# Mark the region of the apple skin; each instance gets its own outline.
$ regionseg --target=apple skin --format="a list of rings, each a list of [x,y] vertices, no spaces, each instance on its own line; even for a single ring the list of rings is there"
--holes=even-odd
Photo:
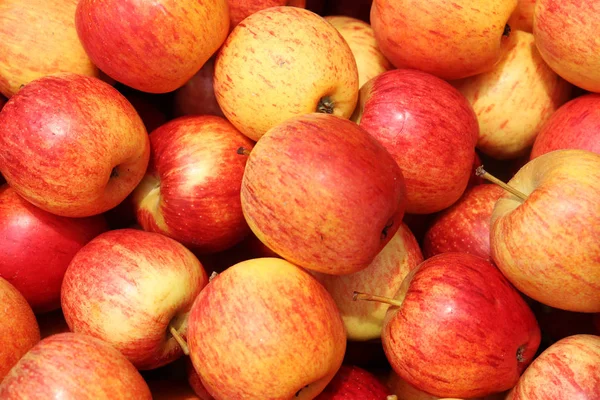
[[[508,390],[515,385],[520,375],[534,357],[540,343],[540,330],[533,313],[520,294],[493,264],[482,258],[466,253],[444,253],[428,259],[410,272],[395,297],[402,305],[388,308],[382,335],[383,348],[394,371],[403,379],[420,390],[439,397],[473,397],[484,396]]]
[[[230,16],[230,30],[232,30],[243,20],[249,16],[261,10],[273,7],[282,6],[289,6],[305,8],[306,4],[306,0],[228,0]]]
[[[518,30],[527,32],[532,33],[533,29],[533,20],[536,0],[518,0],[517,8],[514,11],[510,18],[508,23],[513,30]]]
[[[66,73],[36,79],[24,87],[8,101],[0,114],[0,170],[10,186],[29,202],[46,211],[66,217],[85,217],[102,213],[116,206],[136,187],[144,175],[148,162],[150,151],[148,135],[143,122],[131,104],[116,89],[99,79],[75,74]]]
[[[198,295],[190,312],[188,343],[193,365],[207,391],[217,399],[312,399],[327,386],[341,366],[346,346],[346,338],[344,326],[334,301],[324,287],[306,271],[284,260],[276,258],[259,258],[236,264],[215,277]]]
[[[19,359],[24,355],[36,344],[40,341],[40,330],[33,311],[21,293],[11,284],[6,280],[0,277],[0,315],[0,353],[0,384]]]
[[[591,151],[600,154],[600,94],[587,94],[571,100],[558,109],[544,126],[535,140],[530,156],[531,159],[554,150],[567,149],[579,149]]]
[[[549,306],[575,312],[600,312],[600,244],[597,240],[600,234],[600,155],[584,150],[569,149],[550,152],[536,158],[526,164],[508,183],[529,197],[524,202],[509,193],[500,198],[495,206],[490,223],[491,229],[490,238],[492,258],[504,275],[523,293],[531,298]]]
[[[357,63],[359,82],[359,88],[363,86],[366,82],[386,71],[393,69],[391,64],[379,50],[372,28],[368,23],[358,19],[341,15],[331,15],[324,18],[335,27],[345,39],[351,49]]]
[[[381,51],[395,67],[416,69],[427,72],[447,80],[460,79],[490,70],[500,59],[506,50],[507,37],[505,28],[510,16],[517,6],[517,0],[490,1],[486,0],[457,0],[450,2],[443,0],[374,0],[371,10],[370,20]]]
[[[140,370],[154,369],[178,359],[184,352],[169,332],[169,326],[173,327],[185,338],[187,331],[187,318],[194,299],[207,282],[208,278],[202,266],[195,256],[181,244],[163,235],[134,229],[111,230],[93,239],[76,254],[66,271],[61,292],[61,302],[63,313],[71,331],[90,335],[106,341],[120,351]]]
[[[479,133],[477,118],[467,99],[455,88],[448,83],[430,74],[415,70],[399,69],[385,72],[369,81],[361,88],[359,102],[352,119],[384,145],[394,158],[402,170],[406,182],[407,198],[406,212],[413,214],[429,214],[447,208],[459,199],[466,188],[470,178],[475,155],[475,146]]]
[[[19,290],[36,313],[48,312],[60,308],[60,292],[63,276],[70,262],[79,249],[95,237],[109,229],[102,215],[84,218],[73,218],[61,217],[39,209],[21,197],[7,184],[0,186],[0,276],[6,279]]]
[[[347,365],[342,365],[332,380],[324,390],[314,400],[385,400],[390,393],[389,389],[385,386],[372,374],[366,370],[355,366]]]
[[[41,77],[61,72],[68,72],[97,77],[101,75],[86,53],[78,38],[73,17],[79,0],[5,0],[0,3],[0,92],[9,98],[17,92],[21,86]]]
[[[571,99],[572,85],[561,78],[545,63],[536,48],[533,34],[516,30],[511,35],[505,56],[490,71],[452,83],[468,99],[477,115],[480,130],[477,148],[481,151],[498,160],[518,158],[529,152],[539,131],[555,111],[566,102]]]
[[[0,397],[4,400],[14,400],[27,398],[62,399],[79,399],[83,400],[102,399],[127,399],[152,400],[148,386],[140,374],[130,362],[115,349],[107,343],[90,336],[70,332],[57,334],[42,340],[23,357],[0,384]]]
[[[314,272],[313,276],[325,287],[335,300],[345,325],[348,339],[362,341],[380,338],[382,328],[388,305],[383,303],[373,302],[357,302],[352,300],[353,291],[370,292],[376,292],[380,295],[389,297],[395,295],[409,271],[418,266],[424,260],[421,250],[414,236],[408,227],[403,222],[397,232],[387,244],[377,255],[368,267],[358,272],[346,275],[330,275]]]
[[[358,73],[356,61],[348,44],[334,27],[315,13],[298,7],[282,6],[262,10],[251,15],[233,30],[223,45],[216,58],[214,77],[214,90],[218,103],[227,119],[244,134],[256,141],[269,129],[294,116],[316,112],[320,109],[337,116],[348,118],[352,115],[358,96]]]
[[[197,396],[202,400],[213,400],[213,398],[208,392],[204,386],[198,374],[194,368],[190,357],[186,358],[186,370],[187,380],[189,385]]]
[[[435,216],[429,228],[425,234],[422,247],[425,258],[429,258],[435,255],[448,252],[460,252],[469,253],[491,261],[490,238],[490,220],[496,202],[505,192],[501,187],[491,184],[481,184],[468,189],[458,201],[448,208],[442,211]]]
[[[229,33],[229,13],[227,0],[183,1],[158,0],[154,1],[124,0],[107,0],[99,2],[94,0],[80,0],[75,15],[75,23],[78,36],[86,52],[94,63],[105,73],[117,81],[138,90],[153,93],[167,93],[175,90],[187,82],[219,48]]]
[[[173,101],[173,112],[175,117],[179,117],[189,115],[213,115],[225,117],[217,101],[214,91],[213,85],[215,56],[212,56],[192,78],[181,87],[175,91]]]
[[[600,336],[590,335],[574,335],[556,342],[548,348],[534,360],[508,395],[507,400],[560,400],[583,399],[594,399],[598,396],[600,384],[600,371],[598,367],[600,358]]]
[[[333,275],[349,274],[366,268],[398,230],[404,213],[405,190],[402,172],[386,149],[364,130],[349,120],[327,114],[313,113],[294,117],[270,130],[257,143],[248,158],[241,188],[242,210],[251,229],[260,240],[281,257],[304,268]]]
[[[254,142],[241,133],[224,118],[215,116],[187,116],[172,120],[150,133],[151,159],[145,177],[132,194],[138,222],[144,230],[160,233],[173,238],[198,254],[218,252],[229,248],[242,241],[250,231],[242,210],[240,192],[247,156],[238,154],[238,148],[252,149]]]
[[[583,89],[593,92],[600,92],[600,71],[598,67],[600,60],[600,44],[590,39],[596,35],[600,11],[595,0],[537,0],[534,11],[533,30],[536,45],[542,57],[550,67],[566,80]]]

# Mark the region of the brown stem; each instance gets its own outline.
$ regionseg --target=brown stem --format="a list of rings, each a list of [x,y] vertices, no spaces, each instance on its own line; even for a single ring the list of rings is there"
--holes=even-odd
[[[483,166],[479,166],[476,171],[476,175],[493,183],[501,187],[505,190],[511,193],[516,196],[523,201],[527,201],[527,195],[526,195],[518,190],[502,181],[490,174],[484,170]]]
[[[354,291],[353,298],[354,301],[361,300],[368,301],[372,301],[384,303],[394,306],[400,307],[402,304],[402,302],[391,298],[375,295]]]
[[[189,355],[189,348],[186,341],[185,341],[176,329],[175,327],[171,326],[169,326],[169,330],[171,334],[178,343],[182,349],[184,354],[187,356]]]
[[[237,149],[237,154],[248,156],[250,155],[250,151],[247,149],[243,147],[241,147]]]
[[[216,271],[213,271],[209,277],[209,282],[210,282],[219,275]]]

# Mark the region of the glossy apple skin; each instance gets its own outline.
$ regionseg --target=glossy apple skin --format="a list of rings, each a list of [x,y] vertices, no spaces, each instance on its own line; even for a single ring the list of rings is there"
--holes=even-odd
[[[332,114],[345,118],[351,117],[358,98],[358,72],[356,62],[348,44],[337,30],[321,17],[310,11],[296,7],[282,6],[262,10],[251,15],[231,32],[218,54],[215,62],[214,89],[217,100],[226,118],[244,134],[256,141],[269,129],[294,116],[317,112],[322,99],[326,99]]]
[[[372,28],[368,23],[358,19],[342,15],[331,15],[324,18],[335,27],[345,39],[351,49],[357,63],[359,82],[359,88],[363,86],[366,82],[378,75],[393,68],[391,64],[379,50]]]
[[[209,393],[217,399],[243,398],[247,400],[260,399],[312,399],[326,387],[341,366],[346,346],[346,337],[343,324],[335,303],[323,286],[304,270],[284,260],[276,258],[259,258],[236,264],[215,277],[198,296],[190,313],[188,342],[193,365]]]
[[[595,0],[537,0],[534,12],[533,29],[536,45],[547,64],[562,77],[576,86],[591,92],[600,92],[600,71],[598,67],[600,60],[600,44],[590,39],[596,35],[600,11]]]
[[[495,203],[505,193],[503,189],[496,185],[490,184],[481,184],[468,189],[458,201],[448,208],[436,215],[425,235],[423,243],[423,253],[426,259],[438,254],[452,252],[460,252],[469,253],[491,261],[490,240],[490,222]]]
[[[0,398],[7,400],[14,400],[28,398],[97,400],[95,399],[129,399],[152,400],[150,390],[141,375],[129,361],[110,345],[98,339],[86,335],[68,332],[57,334],[42,340],[23,357],[0,384]]]
[[[174,361],[183,354],[181,348],[169,332],[169,326],[173,326],[184,338],[187,333],[187,317],[194,299],[208,281],[205,271],[195,256],[181,244],[163,235],[132,229],[121,229],[107,232],[95,238],[80,250],[70,264],[64,277],[61,295],[62,310],[71,331],[90,335],[106,341],[119,350],[140,370],[154,369]]]
[[[531,33],[533,30],[533,20],[536,0],[518,0],[517,8],[514,11],[509,20],[509,24],[513,30],[519,30]]]
[[[385,386],[372,374],[366,370],[355,366],[347,365],[342,366],[329,384],[314,400],[385,400],[390,393],[389,389]]]
[[[386,147],[401,168],[406,181],[407,193],[407,213],[416,214],[427,214],[439,211],[450,206],[460,198],[466,188],[470,178],[475,155],[475,146],[479,133],[477,118],[470,104],[462,94],[448,83],[430,74],[415,70],[399,69],[386,72],[369,81],[361,88],[359,102],[353,118],[362,127]]]
[[[225,117],[217,101],[214,91],[213,83],[214,77],[214,66],[215,58],[213,55],[194,76],[181,87],[175,91],[173,99],[173,112],[175,117],[179,117],[189,115],[213,115]]]
[[[268,8],[280,6],[291,6],[305,8],[306,4],[306,0],[228,0],[230,16],[230,29],[232,30],[243,20],[249,16],[261,10]]]
[[[509,181],[510,185],[529,197],[524,202],[509,193],[499,199],[492,214],[490,239],[492,259],[504,274],[522,293],[548,306],[576,312],[600,312],[600,244],[597,239],[600,235],[600,155],[585,150],[569,149],[547,153],[530,161]]]
[[[227,0],[209,0],[200,2],[191,0],[173,2],[169,0],[146,1],[130,0],[112,0],[99,2],[94,0],[83,0],[78,3],[75,15],[75,23],[78,35],[84,48],[94,63],[104,72],[115,80],[140,91],[155,93],[165,93],[173,91],[185,84],[221,46],[229,31],[229,14]]]
[[[425,71],[447,80],[458,79],[479,74],[491,69],[506,51],[506,43],[505,26],[517,5],[517,0],[490,1],[486,0],[457,0],[450,2],[443,0],[373,0],[370,18],[381,52],[398,68],[410,68]]]
[[[257,142],[247,161],[241,189],[242,208],[248,224],[256,236],[277,254],[295,264],[311,270],[336,275],[354,273],[367,267],[398,230],[404,213],[405,190],[402,172],[386,149],[364,130],[350,121],[333,115],[313,113],[292,118],[272,129]]]
[[[594,399],[598,396],[600,385],[600,336],[590,335],[574,335],[556,342],[536,358],[525,372],[513,390],[509,394],[506,400],[549,400]]]
[[[187,116],[172,120],[150,133],[151,159],[145,176],[132,195],[138,223],[146,230],[163,234],[176,240],[199,254],[223,251],[242,241],[250,231],[243,214],[240,193],[247,157],[237,152],[240,147],[251,151],[254,143],[224,118],[213,116]]]
[[[530,156],[531,159],[554,150],[565,149],[579,149],[591,151],[600,154],[600,94],[586,94],[570,101],[558,109],[544,126],[535,140]]]
[[[116,206],[132,191],[142,178],[147,167],[150,151],[148,135],[143,122],[131,104],[116,89],[99,79],[75,74],[60,74],[41,78],[29,83],[10,99],[0,114],[0,170],[10,186],[26,199],[43,210],[66,217],[84,217],[99,214]]]
[[[40,330],[33,311],[21,293],[12,285],[6,280],[0,277],[0,314],[0,351],[0,384],[3,379],[24,354],[25,354],[36,344],[40,341]]]
[[[391,297],[397,292],[409,271],[418,266],[423,260],[421,250],[414,236],[408,227],[403,222],[397,232],[387,244],[377,255],[368,267],[361,271],[345,275],[329,275],[321,273],[312,273],[325,287],[335,300],[343,320],[349,340],[368,340],[380,338],[384,317],[389,306],[383,303],[373,302],[357,302],[352,300],[354,290],[369,293],[377,293],[382,296]]]
[[[9,98],[19,90],[21,86],[41,77],[61,72],[70,72],[85,75],[99,77],[99,72],[86,53],[78,38],[73,17],[79,0],[5,0],[0,3],[0,92]]]
[[[51,311],[60,307],[60,292],[63,276],[71,260],[79,249],[95,237],[109,229],[105,220],[102,216],[82,218],[73,218],[61,217],[42,210],[22,198],[6,184],[0,187],[0,276],[6,279],[19,290],[36,313]]]
[[[557,109],[571,98],[572,85],[556,74],[544,61],[536,48],[533,34],[516,30],[511,35],[505,56],[490,71],[452,83],[468,99],[477,115],[480,130],[477,148],[486,154],[499,160],[512,159],[522,156],[529,152],[540,130]]]
[[[540,330],[534,315],[519,293],[493,264],[479,257],[465,253],[444,253],[428,259],[408,275],[395,298],[402,302],[401,307],[393,306],[388,309],[382,334],[383,347],[394,371],[410,384],[427,393],[441,397],[479,397],[504,391],[513,387],[521,374],[534,357],[540,343]]]

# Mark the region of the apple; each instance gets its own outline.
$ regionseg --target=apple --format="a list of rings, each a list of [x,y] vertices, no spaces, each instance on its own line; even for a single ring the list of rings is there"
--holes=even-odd
[[[327,114],[313,113],[293,117],[270,130],[258,141],[248,157],[242,182],[241,195],[242,209],[247,222],[256,236],[272,250],[283,258],[304,268],[333,275],[349,274],[366,268],[398,230],[404,213],[405,189],[402,172],[388,151],[362,128],[347,119]]]
[[[276,399],[312,399],[327,386],[341,366],[346,346],[346,338],[344,326],[334,301],[324,287],[306,271],[284,260],[277,258],[259,258],[236,264],[215,277],[200,293],[194,302],[189,318],[189,330],[188,341],[192,363],[207,391],[217,399],[242,398],[246,400],[271,398]]]
[[[36,318],[40,331],[40,335],[42,339],[59,333],[70,332],[69,327],[64,317],[63,313],[61,309],[57,309],[46,313],[37,314]]]
[[[326,7],[325,14],[329,16],[345,16],[363,21],[369,24],[370,18],[370,12],[373,0],[355,0],[351,1],[343,0],[328,0],[326,3]]]
[[[40,78],[29,83],[10,99],[0,113],[0,171],[12,188],[29,202],[46,211],[65,217],[85,217],[102,213],[116,206],[136,187],[143,177],[148,163],[150,149],[148,135],[141,119],[131,104],[116,89],[99,79],[76,74],[66,73]]]
[[[408,68],[422,70],[447,80],[459,79],[479,74],[492,69],[506,51],[507,40],[511,32],[508,20],[517,6],[517,0],[456,0],[451,2],[444,0],[374,0],[372,5],[370,19],[379,47],[388,60],[398,68]]]
[[[507,400],[535,400],[550,399],[555,400],[588,399],[598,398],[600,382],[600,371],[598,367],[600,358],[600,336],[590,335],[573,335],[557,342],[548,348],[533,361],[508,395]]]
[[[413,214],[429,214],[447,208],[458,200],[466,188],[470,178],[475,155],[475,146],[479,133],[477,118],[467,99],[456,89],[448,83],[430,74],[415,70],[399,69],[385,72],[369,81],[361,88],[359,102],[353,120],[384,145],[393,156],[401,169],[406,181],[407,201],[406,212]]]
[[[0,383],[20,358],[30,350],[34,345],[40,341],[40,332],[38,324],[33,311],[21,293],[11,284],[0,276],[0,321],[0,361]]]
[[[537,0],[534,11],[533,26],[533,33],[535,37],[535,43],[542,57],[550,67],[566,80],[583,89],[593,92],[600,92],[600,72],[598,68],[600,61],[600,43],[592,39],[596,34],[600,11],[595,0]]]
[[[94,63],[105,73],[117,81],[140,91],[154,93],[165,93],[173,91],[184,85],[222,45],[229,31],[229,12],[227,0],[208,0],[204,1],[184,0],[175,2],[168,0],[145,1],[129,0],[107,0],[100,2],[93,0],[80,0],[75,15],[75,22],[77,33],[85,50]]]
[[[154,369],[178,359],[184,352],[181,346],[181,339],[185,337],[188,329],[188,315],[195,297],[206,284],[208,279],[202,266],[195,256],[181,244],[161,234],[132,229],[119,229],[101,234],[86,245],[76,254],[65,273],[61,294],[61,302],[63,313],[71,331],[90,335],[106,341],[120,351],[140,370]]]
[[[558,109],[550,118],[541,130],[534,143],[530,156],[531,159],[554,150],[567,149],[579,149],[591,151],[600,154],[600,94],[587,94],[571,100]]]
[[[186,358],[186,370],[187,380],[189,385],[197,396],[202,400],[213,400],[213,398],[208,392],[202,383],[200,378],[193,365],[191,358]]]
[[[79,249],[95,237],[109,229],[102,215],[84,218],[73,218],[61,217],[42,210],[22,198],[7,184],[0,186],[0,276],[7,280],[18,289],[36,313],[51,311],[60,307],[60,292],[63,276],[71,260]]]
[[[403,222],[397,232],[382,250],[377,255],[368,267],[358,272],[346,275],[331,275],[314,272],[313,276],[327,289],[334,299],[340,311],[347,333],[348,340],[368,340],[380,338],[384,318],[389,305],[384,303],[366,302],[356,302],[351,299],[355,290],[366,292],[376,291],[383,296],[393,296],[398,290],[409,271],[418,266],[423,260],[421,250],[414,236],[408,227]]]
[[[216,99],[213,86],[215,57],[211,57],[195,75],[181,87],[175,91],[173,99],[173,112],[176,117],[191,115],[213,115],[225,117]]]
[[[540,343],[540,330],[533,313],[519,293],[493,264],[482,258],[466,253],[443,253],[427,259],[409,273],[393,300],[388,300],[393,306],[388,309],[384,323],[382,338],[384,350],[393,369],[400,377],[421,391],[440,397],[468,398],[488,395],[508,390],[514,386],[522,372],[532,360]],[[357,299],[370,298],[357,293]]]
[[[145,176],[133,193],[133,200],[138,222],[145,230],[163,234],[200,253],[213,253],[227,249],[240,242],[250,231],[243,214],[240,197],[240,190],[247,157],[238,153],[238,149],[243,148],[250,151],[254,143],[240,132],[224,118],[215,116],[186,116],[170,121],[157,129],[150,134],[151,150],[151,160]]]
[[[533,29],[533,22],[534,12],[536,0],[518,0],[517,7],[514,11],[510,18],[508,23],[512,29],[517,30],[523,31],[531,33]]]
[[[378,47],[372,28],[368,23],[358,19],[341,15],[325,16],[325,19],[337,29],[347,42],[355,58],[357,64],[359,81],[359,88],[363,86],[366,82],[378,75],[393,68],[390,62],[383,56]]]
[[[78,38],[73,17],[79,0],[3,0],[0,5],[0,93],[9,98],[15,94],[21,87],[36,79],[49,75],[62,72],[69,72],[89,76],[100,77],[99,71],[86,53]]]
[[[479,150],[499,160],[516,158],[525,154],[530,150],[538,133],[544,124],[559,107],[571,98],[572,85],[565,81],[552,70],[541,57],[535,46],[534,37],[531,33],[516,30],[510,37],[506,55],[490,71],[452,83],[469,100],[477,115],[480,131],[477,146]]]
[[[372,374],[366,370],[355,366],[347,365],[342,365],[332,380],[323,391],[314,400],[385,400],[390,393],[389,389],[384,385]]]
[[[600,249],[600,192],[598,185],[600,178],[600,155],[584,150],[569,149],[550,152],[531,160],[507,183],[527,197],[524,201],[511,193],[501,197],[496,204],[490,222],[491,229],[490,238],[492,259],[507,278],[522,292],[529,297],[549,306],[574,312],[600,312],[600,266],[598,257]]]
[[[490,220],[496,202],[505,192],[501,187],[490,184],[481,184],[468,189],[458,201],[448,208],[437,214],[434,218],[424,237],[423,244],[423,253],[426,259],[438,254],[449,252],[460,252],[469,253],[491,261],[490,240]]]
[[[280,6],[291,6],[305,8],[306,4],[306,0],[228,0],[230,16],[230,30],[232,30],[247,17],[261,10],[268,8]]]
[[[4,400],[14,400],[28,398],[59,399],[129,399],[152,400],[148,386],[140,374],[130,362],[115,349],[107,343],[91,336],[69,332],[54,335],[42,340],[26,354],[13,368],[0,385],[0,397]]]
[[[269,129],[294,116],[317,112],[348,118],[352,115],[358,96],[358,73],[356,61],[348,44],[337,30],[323,18],[312,12],[298,7],[283,6],[264,9],[251,15],[233,29],[218,54],[215,62],[214,89],[218,104],[229,121],[244,134],[256,141]]]

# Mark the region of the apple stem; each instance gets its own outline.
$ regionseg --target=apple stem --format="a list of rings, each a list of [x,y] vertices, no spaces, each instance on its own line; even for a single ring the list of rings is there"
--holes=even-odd
[[[182,349],[184,354],[189,357],[189,348],[186,342],[179,333],[176,329],[175,327],[171,326],[169,328],[171,334],[175,339],[178,343]]]
[[[505,190],[511,193],[516,196],[523,201],[527,200],[527,196],[523,193],[495,177],[484,170],[483,166],[479,166],[476,171],[476,175],[493,183],[501,187]]]
[[[375,295],[354,291],[353,297],[353,301],[361,300],[368,301],[372,301],[384,303],[394,306],[400,307],[402,304],[402,302],[391,298]]]
[[[239,147],[237,151],[237,154],[242,155],[248,156],[250,155],[250,151],[247,149],[243,147]]]
[[[209,282],[210,282],[219,275],[216,271],[213,271],[209,277]]]
[[[388,395],[386,398],[386,400],[398,400],[398,397],[395,395]]]
[[[332,114],[334,109],[334,104],[332,100],[328,97],[325,97],[321,98],[317,106],[317,112],[321,113]]]

